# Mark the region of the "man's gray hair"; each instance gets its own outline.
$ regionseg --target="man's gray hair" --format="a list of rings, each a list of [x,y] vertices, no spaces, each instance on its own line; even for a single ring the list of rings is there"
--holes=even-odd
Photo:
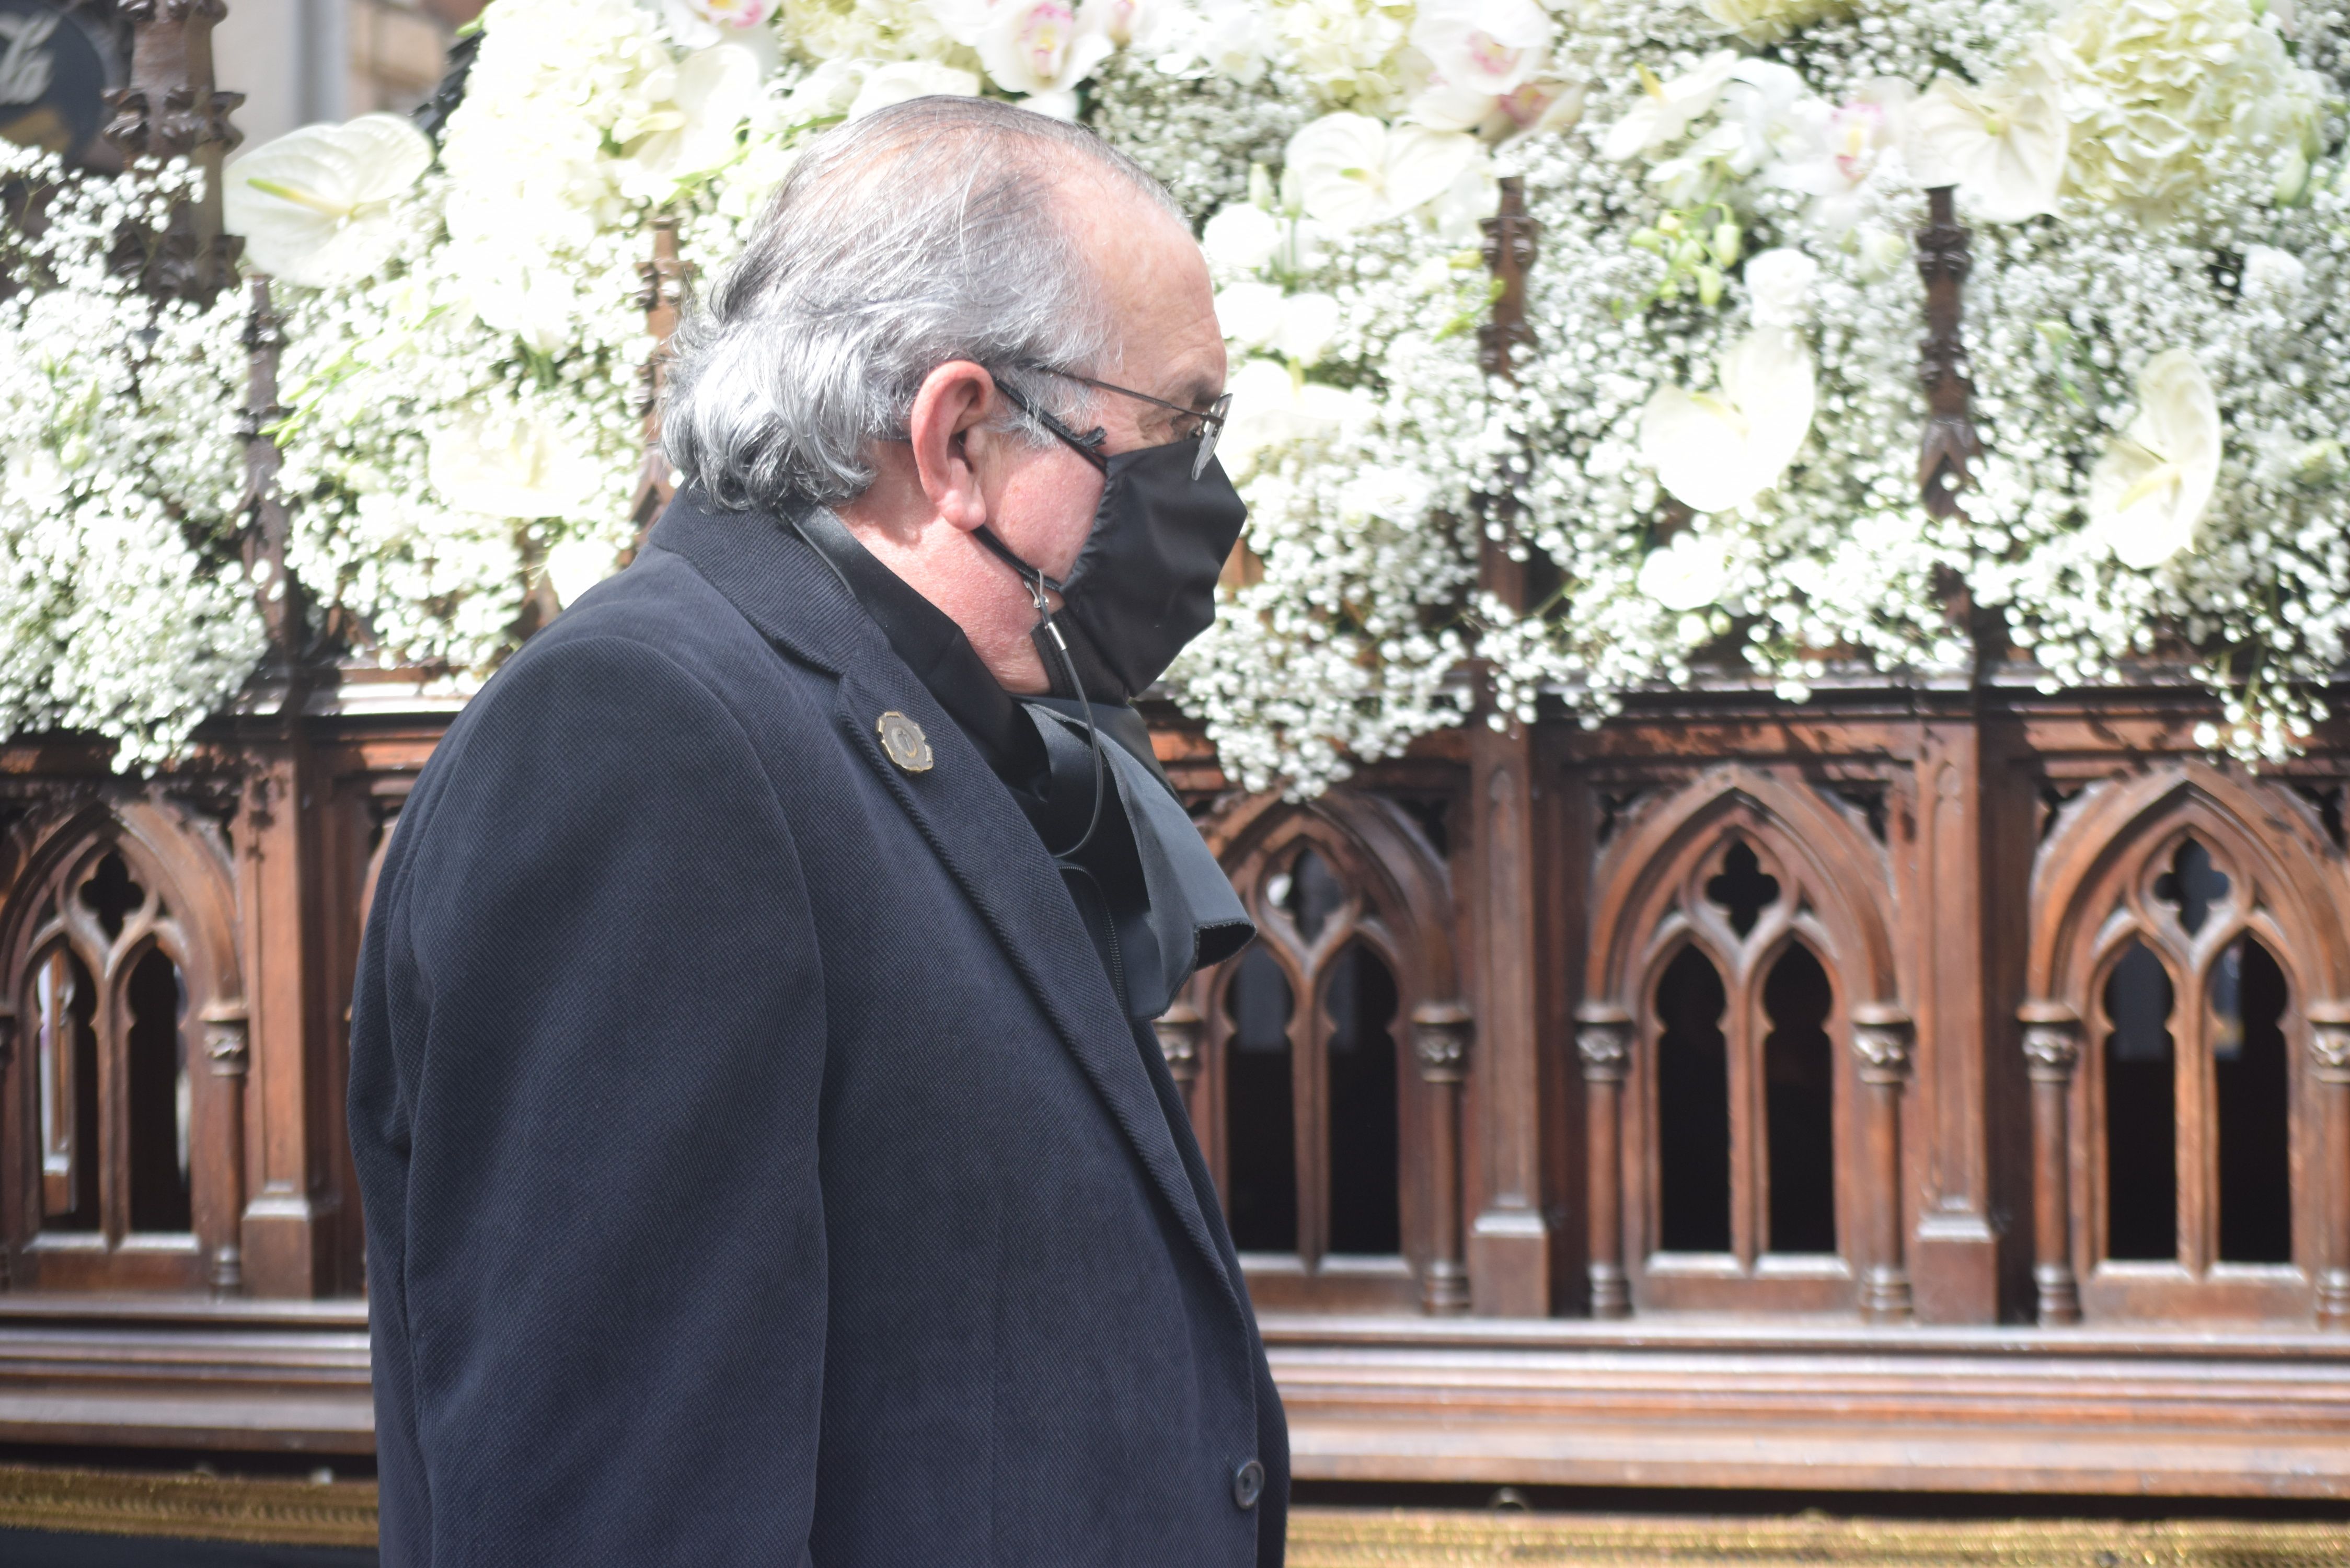
[[[1071,234],[1059,176],[1086,168],[1181,215],[1158,182],[1089,130],[998,101],[932,96],[886,108],[815,139],[769,202],[746,249],[680,324],[661,407],[662,446],[673,468],[726,508],[782,512],[855,498],[872,482],[871,444],[905,438],[913,400],[929,372],[952,359],[975,360],[1035,403],[1074,421],[1084,389],[1022,365],[1101,374],[1118,342],[1096,276]],[[1035,441],[1050,439],[1030,420],[1010,417]]]

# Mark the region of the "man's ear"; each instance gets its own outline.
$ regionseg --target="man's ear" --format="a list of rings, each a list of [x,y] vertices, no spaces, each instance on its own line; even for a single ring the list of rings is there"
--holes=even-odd
[[[909,419],[909,437],[921,489],[940,517],[968,532],[987,523],[987,504],[980,470],[993,454],[997,434],[988,424],[997,411],[998,394],[990,373],[975,362],[956,359],[931,370],[917,394]]]

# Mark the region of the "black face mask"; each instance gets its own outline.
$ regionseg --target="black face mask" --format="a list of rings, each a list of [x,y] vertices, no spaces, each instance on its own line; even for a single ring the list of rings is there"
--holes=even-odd
[[[1215,618],[1215,585],[1244,523],[1246,508],[1219,462],[1212,458],[1194,479],[1198,437],[1104,457],[1085,441],[1059,430],[1055,420],[1047,427],[1104,472],[1105,484],[1087,541],[1066,581],[1055,581],[1017,556],[984,524],[976,533],[981,542],[1019,573],[1033,593],[1039,587],[1060,594],[1064,607],[1033,633],[1056,696],[1126,703],[1148,688]]]

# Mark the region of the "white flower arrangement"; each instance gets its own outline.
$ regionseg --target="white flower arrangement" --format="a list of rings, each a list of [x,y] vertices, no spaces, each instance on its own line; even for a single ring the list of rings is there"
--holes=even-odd
[[[115,742],[119,764],[142,768],[173,753],[198,722],[224,705],[251,673],[265,644],[254,592],[229,545],[240,521],[244,446],[237,426],[246,361],[244,302],[233,290],[211,308],[151,300],[138,290],[139,261],[162,240],[173,201],[197,189],[200,176],[183,165],[140,164],[121,176],[70,178],[48,154],[0,142],[0,176],[14,202],[41,208],[40,225],[0,228],[0,734],[76,729]]]
[[[280,441],[296,574],[335,634],[372,656],[475,676],[626,554],[642,454],[640,268],[663,222],[697,270],[722,265],[809,133],[917,94],[987,92],[1089,123],[1164,180],[1201,228],[1234,366],[1227,457],[1253,513],[1223,617],[1170,677],[1243,782],[1309,792],[1464,714],[1466,657],[1492,670],[1503,716],[1558,693],[1595,722],[1637,689],[1740,659],[1791,699],[1834,674],[1950,674],[1981,661],[1953,598],[2001,615],[2016,664],[2050,687],[2117,680],[2150,658],[2194,669],[2226,707],[2203,743],[2272,760],[2303,743],[2350,632],[2350,353],[2325,307],[2347,285],[2341,6],[2222,0],[1631,0],[1599,8],[1506,0],[493,0],[463,98],[435,145],[391,116],[305,130],[229,162],[224,205],[286,317]],[[0,724],[93,728],[140,762],[163,756],[254,668],[260,632],[235,554],[242,306],[151,306],[102,265],[114,234],[157,219],[185,174],[65,180],[71,223],[5,234],[17,289],[0,308],[11,417],[0,437]],[[1924,292],[1910,251],[1928,187],[1943,185],[1975,234],[1964,325],[1983,450],[1959,516],[1934,518],[1917,500]],[[1493,292],[1477,248],[1503,172],[1522,176],[1541,243],[1526,300],[1532,343],[1496,380],[1477,361]],[[1482,527],[1555,567],[1556,592],[1521,610],[1471,594]]]

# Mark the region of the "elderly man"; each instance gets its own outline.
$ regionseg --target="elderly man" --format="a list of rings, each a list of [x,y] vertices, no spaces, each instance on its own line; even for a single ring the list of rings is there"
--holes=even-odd
[[[1196,967],[1231,955],[1251,929],[1155,763],[1129,701],[1213,616],[1212,584],[1243,514],[1212,452],[1226,364],[1201,255],[1164,191],[1086,131],[997,103],[931,98],[827,133],[800,160],[743,256],[681,336],[664,429],[684,486],[629,570],[584,597],[484,686],[420,778],[380,877],[354,1003],[350,1115],[367,1217],[385,1563],[390,1568],[530,1563],[1143,1567],[1280,1563],[1287,1491],[1286,1430],[1219,1203],[1149,1023]]]

